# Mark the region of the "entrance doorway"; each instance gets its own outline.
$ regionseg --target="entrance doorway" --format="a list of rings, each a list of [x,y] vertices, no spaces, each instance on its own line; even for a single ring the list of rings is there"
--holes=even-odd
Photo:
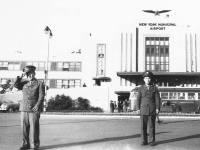
[[[120,96],[122,95],[118,96],[118,100],[117,104],[118,108],[117,106],[118,110],[116,111],[121,112],[126,112],[130,111],[130,106],[129,95],[128,94],[126,95]]]

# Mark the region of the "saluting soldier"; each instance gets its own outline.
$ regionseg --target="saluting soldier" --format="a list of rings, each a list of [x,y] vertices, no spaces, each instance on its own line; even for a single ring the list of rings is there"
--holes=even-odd
[[[145,84],[141,86],[138,90],[137,101],[138,101],[137,106],[137,111],[140,115],[141,125],[141,145],[143,146],[148,144],[147,133],[147,125],[149,122],[149,141],[151,146],[154,146],[155,144],[155,124],[156,114],[158,114],[160,109],[159,98],[159,93],[158,88],[154,85],[152,83],[153,73],[149,71],[145,71],[143,74],[143,79],[145,83]]]
[[[23,72],[21,76],[17,76],[17,78],[14,83],[14,87],[15,87],[23,92],[23,98],[20,104],[21,118],[21,123],[23,134],[23,140],[22,145],[19,150],[23,150],[28,149],[32,146],[35,150],[39,148],[40,143],[39,134],[40,133],[39,124],[40,115],[39,111],[42,106],[45,94],[45,88],[43,82],[39,81],[35,78],[35,71],[36,67],[30,65],[23,68]],[[23,76],[27,76],[27,80],[22,80]],[[29,132],[31,135],[31,145],[30,143],[29,136]]]

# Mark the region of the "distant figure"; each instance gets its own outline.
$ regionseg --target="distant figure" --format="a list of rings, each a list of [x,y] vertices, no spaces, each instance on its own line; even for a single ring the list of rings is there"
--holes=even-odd
[[[85,83],[84,82],[83,87],[87,87]]]
[[[130,100],[127,100],[127,104],[126,102],[127,106],[126,105],[127,108],[127,112],[130,112],[131,111],[130,106]]]
[[[123,112],[126,112],[126,101],[127,100],[123,101]]]
[[[123,108],[122,110],[123,105],[121,100],[119,100],[118,103],[118,112],[123,112]]]
[[[123,103],[123,112],[127,112],[129,104],[128,105],[128,100],[126,98],[125,101]]]
[[[114,104],[112,100],[110,102],[110,112],[113,113],[114,111]]]
[[[118,99],[118,112],[120,112],[120,101]]]
[[[117,109],[117,105],[115,100],[114,103],[114,110]]]

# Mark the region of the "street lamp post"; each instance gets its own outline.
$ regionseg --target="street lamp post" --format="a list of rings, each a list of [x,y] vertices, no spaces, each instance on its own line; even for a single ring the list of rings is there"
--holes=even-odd
[[[48,46],[47,53],[47,57],[45,65],[45,72],[44,70],[45,76],[45,93],[44,106],[43,111],[46,112],[46,108],[47,96],[47,92],[48,88],[47,90],[48,86],[47,88],[48,74],[48,69],[49,55],[49,39],[52,38],[53,35],[52,32],[48,26],[47,25],[44,31],[46,35],[47,33],[48,35]]]

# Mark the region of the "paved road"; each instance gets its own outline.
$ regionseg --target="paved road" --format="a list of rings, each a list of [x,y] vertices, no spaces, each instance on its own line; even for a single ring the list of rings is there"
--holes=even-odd
[[[149,146],[150,145],[144,147],[140,146],[140,122],[138,117],[128,116],[86,116],[64,115],[41,115],[41,137],[41,150],[87,150],[147,150],[161,150],[159,149],[168,150],[196,150],[200,148],[200,118],[196,117],[190,118],[162,117],[165,123],[161,124],[156,124],[156,137],[157,145],[153,147]],[[20,122],[20,114],[18,113],[11,114],[7,113],[0,113],[0,150],[17,150],[20,146],[22,137],[21,133]]]

